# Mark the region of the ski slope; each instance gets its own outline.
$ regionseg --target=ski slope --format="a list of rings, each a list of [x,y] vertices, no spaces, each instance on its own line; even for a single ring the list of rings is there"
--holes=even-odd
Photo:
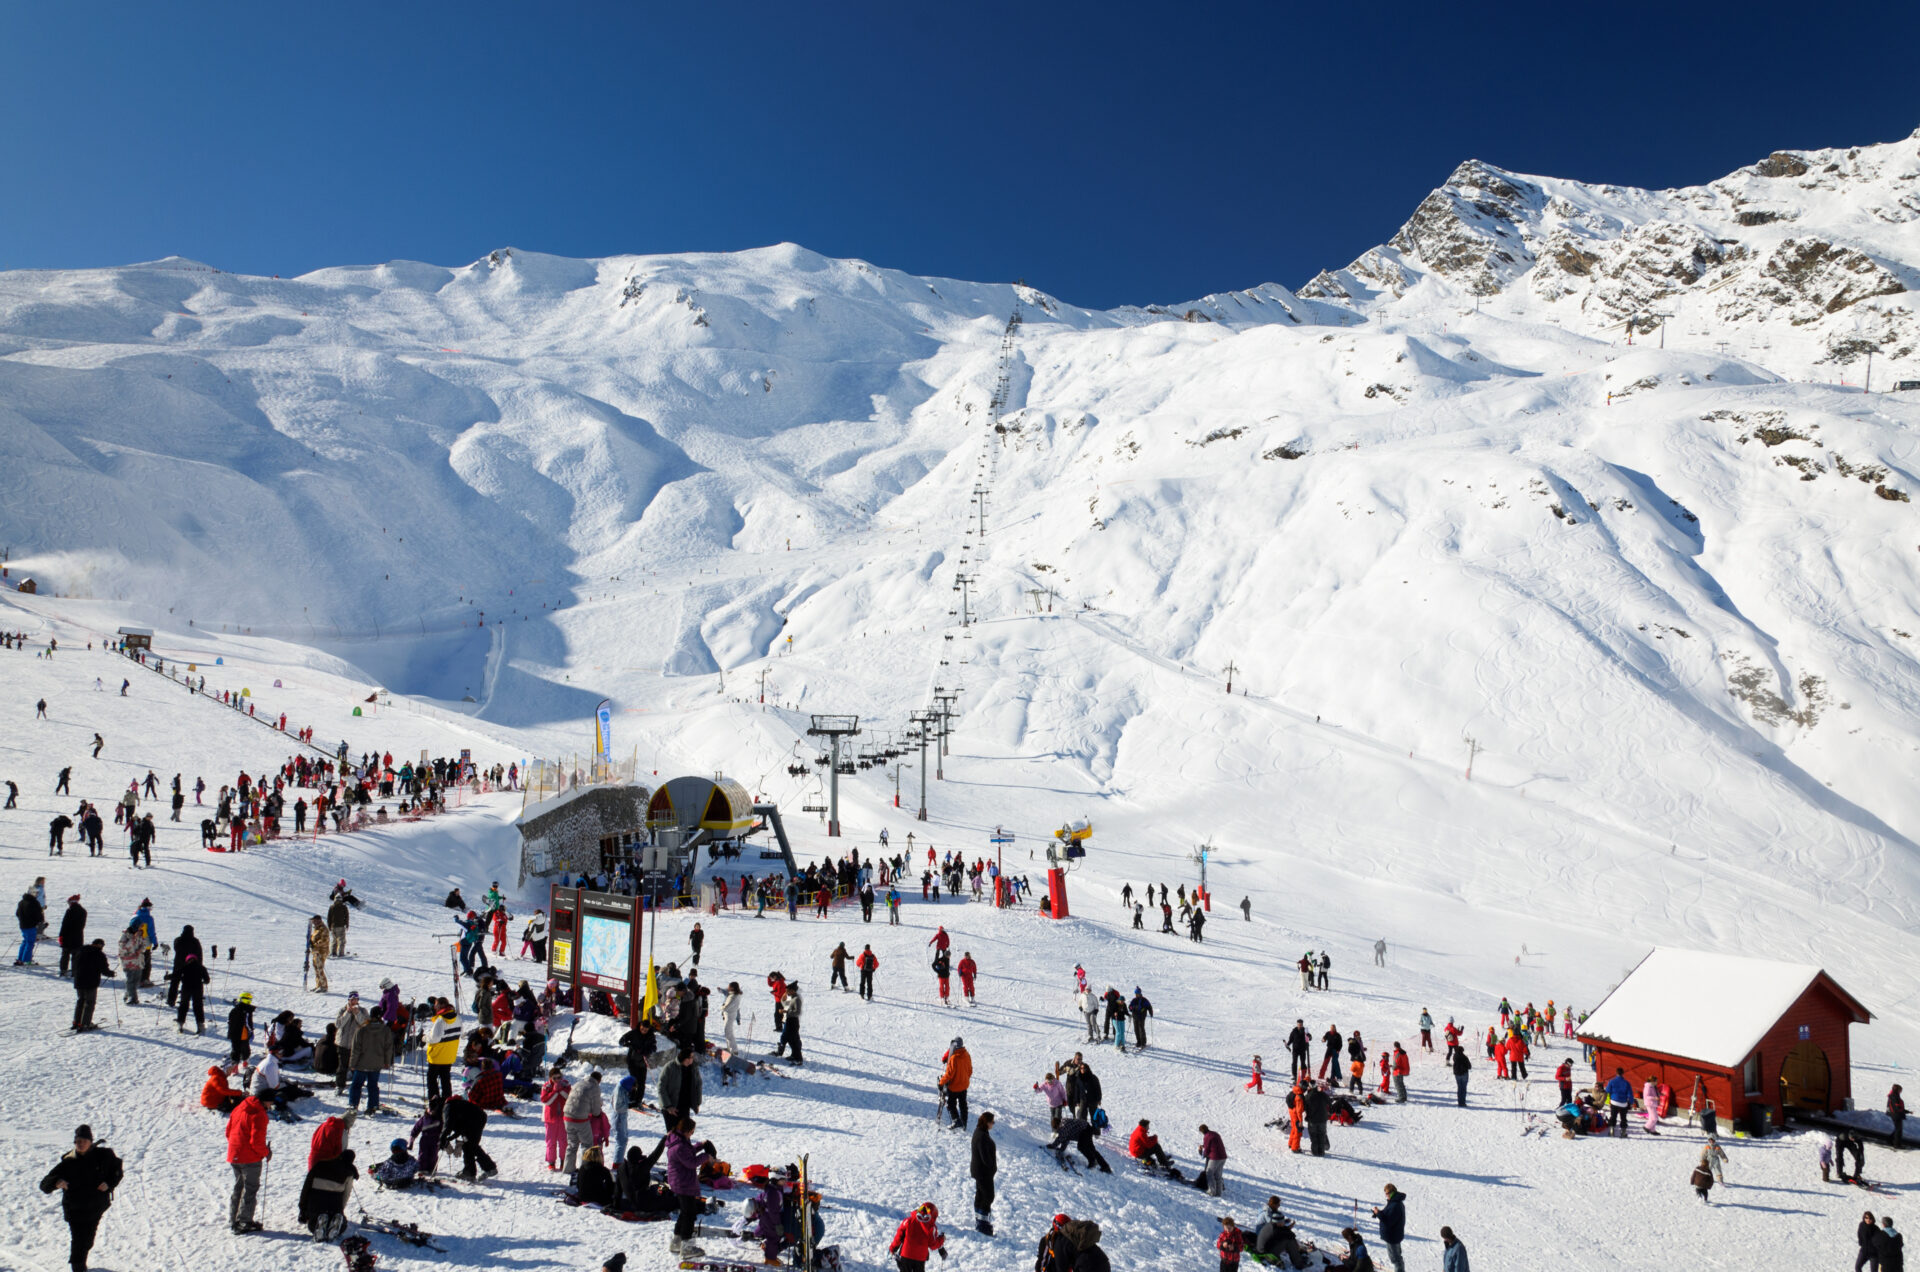
[[[1697,1143],[1523,1138],[1519,1095],[1479,1074],[1468,1114],[1420,1057],[1413,1104],[1345,1133],[1331,1162],[1296,1162],[1261,1124],[1280,1110],[1239,1090],[1255,1051],[1276,1071],[1292,1019],[1406,1043],[1422,1006],[1483,1030],[1498,997],[1590,1007],[1654,944],[1824,966],[1879,1017],[1855,1035],[1855,1094],[1874,1106],[1913,1055],[1919,674],[1918,394],[1882,391],[1920,374],[1911,336],[1920,153],[1912,140],[1787,156],[1688,191],[1628,191],[1465,164],[1389,244],[1311,282],[1100,313],[1025,288],[923,278],[798,249],[575,261],[509,248],[457,269],[402,261],[263,280],[177,259],[89,272],[0,273],[0,541],[40,594],[0,593],[0,627],[61,641],[52,661],[0,651],[1,768],[23,791],[0,836],[21,887],[38,871],[57,769],[98,800],[151,769],[221,782],[285,757],[285,740],[160,678],[84,648],[126,623],[324,744],[513,762],[585,751],[596,702],[615,700],[614,749],[651,775],[724,772],[788,809],[805,857],[907,831],[976,854],[999,825],[1024,849],[1081,815],[1097,828],[1069,924],[912,901],[905,932],[879,935],[881,1003],[814,994],[806,1072],[714,1099],[707,1127],[734,1163],[812,1153],[835,1202],[828,1239],[873,1264],[898,1213],[929,1196],[965,1228],[964,1144],[931,1126],[930,1070],[951,1033],[965,1034],[1003,1128],[1001,1240],[958,1257],[1010,1268],[1055,1208],[1098,1218],[1117,1263],[1204,1259],[1217,1208],[1148,1180],[1070,1177],[1019,1144],[1037,1125],[1031,1082],[1074,1044],[1071,967],[1156,1000],[1168,1052],[1098,1063],[1117,1129],[1149,1115],[1185,1160],[1199,1119],[1226,1135],[1233,1214],[1277,1190],[1321,1245],[1390,1178],[1410,1194],[1417,1267],[1442,1222],[1494,1267],[1552,1250],[1578,1266],[1724,1261],[1763,1234],[1799,1263],[1845,1248],[1859,1197],[1815,1185],[1807,1137],[1735,1145],[1727,1207],[1703,1218],[1685,1184]],[[230,857],[200,853],[194,826],[164,827],[153,875],[70,855],[51,864],[50,909],[80,890],[99,925],[151,894],[165,937],[186,921],[244,953],[212,990],[294,1003],[299,925],[343,875],[371,900],[334,988],[445,981],[440,895],[517,875],[516,800],[489,796],[438,821]],[[136,1168],[103,1230],[102,1266],[249,1267],[258,1249],[205,1229],[224,1187],[218,1134],[192,1103],[216,1040],[180,1039],[143,1006],[108,1034],[65,1038],[66,988],[33,971],[6,982],[23,1026],[0,1101],[37,1160],[64,1144],[79,1107]],[[379,1199],[458,1243],[446,1261],[589,1268],[614,1247],[664,1256],[665,1233],[593,1220],[548,1201],[535,1127],[495,1123],[506,1198]],[[818,793],[808,715],[858,712],[871,744],[899,738],[936,686],[959,691],[953,749],[917,823],[919,770],[878,767],[841,779],[843,845],[797,814]],[[771,967],[824,990],[826,951],[853,926],[719,918],[706,961],[756,1000]],[[1205,947],[1123,927],[1120,885],[1193,882],[1201,842],[1218,895],[1253,899],[1254,923],[1218,914]],[[917,954],[939,920],[983,963],[982,1006],[941,1010]],[[31,1168],[0,1196],[0,1221],[33,1267],[58,1262]],[[1336,991],[1305,997],[1288,969],[1303,948],[1334,951]],[[84,1085],[53,1100],[27,1078],[44,1056]],[[269,1223],[287,1231],[297,1178],[273,1175]],[[1878,1153],[1869,1170],[1902,1186],[1905,1160]],[[190,1206],[147,1206],[189,1178]]]

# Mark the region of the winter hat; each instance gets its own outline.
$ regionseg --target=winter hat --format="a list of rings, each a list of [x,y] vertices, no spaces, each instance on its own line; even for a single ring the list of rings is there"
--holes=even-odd
[[[151,907],[153,903],[150,898],[143,898],[140,904],[141,909]]]
[[[955,1050],[963,1048],[963,1041],[961,1037],[956,1036],[951,1042],[950,1047]]]
[[[394,988],[394,982],[389,978],[383,978],[380,983],[380,987],[383,991]]]
[[[78,903],[81,899],[80,894],[73,894],[67,899],[71,903]]]
[[[1137,996],[1142,994],[1141,986],[1135,985],[1133,993]]]
[[[600,1272],[624,1272],[627,1257],[624,1252],[618,1252],[608,1258]]]
[[[360,997],[356,991],[351,991],[347,996],[347,1000],[349,1004],[353,1004],[358,1003]]]
[[[81,1124],[75,1129],[74,1136],[76,1140],[84,1139],[90,1142],[95,1138],[89,1124]]]

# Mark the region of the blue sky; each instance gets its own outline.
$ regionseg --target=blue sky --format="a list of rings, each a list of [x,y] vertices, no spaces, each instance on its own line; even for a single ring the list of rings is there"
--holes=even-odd
[[[1170,302],[1269,280],[1294,285],[1384,239],[1461,158],[1581,179],[1653,186],[1701,183],[1776,149],[1889,141],[1920,127],[1920,4],[1577,6],[1066,4],[322,4],[20,4],[0,10],[0,268],[106,265],[179,253],[238,271],[282,274],[400,257],[460,265],[502,245],[572,255],[746,248],[784,240],[925,274],[1030,282],[1079,304]]]

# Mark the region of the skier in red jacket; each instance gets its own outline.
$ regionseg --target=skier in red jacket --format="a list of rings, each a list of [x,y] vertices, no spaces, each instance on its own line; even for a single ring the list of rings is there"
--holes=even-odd
[[[963,952],[962,960],[956,965],[963,993],[969,1003],[973,1004],[975,997],[975,978],[977,974],[977,964],[972,958],[970,952]]]

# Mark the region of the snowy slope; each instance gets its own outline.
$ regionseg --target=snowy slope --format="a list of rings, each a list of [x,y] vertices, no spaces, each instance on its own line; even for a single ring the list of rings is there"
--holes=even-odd
[[[857,711],[880,743],[940,686],[960,689],[957,733],[923,833],[975,852],[1003,824],[1026,846],[1070,817],[1092,816],[1099,850],[1081,877],[1106,906],[1123,880],[1193,881],[1189,852],[1209,840],[1217,886],[1254,897],[1258,923],[1228,976],[1106,922],[1008,938],[991,915],[966,928],[1034,989],[987,1028],[1024,1073],[1057,1049],[1062,970],[1089,951],[1191,1003],[1184,1060],[1137,1096],[1185,1124],[1254,1050],[1273,1060],[1298,1004],[1283,969],[1295,944],[1329,948],[1350,969],[1384,933],[1408,963],[1328,1010],[1397,1035],[1421,1006],[1481,1014],[1501,994],[1591,1005],[1655,943],[1825,966],[1880,1018],[1856,1040],[1863,1099],[1913,1050],[1916,797],[1905,778],[1920,742],[1914,432],[1920,395],[1879,392],[1920,372],[1912,347],[1916,141],[1772,159],[1694,191],[1626,191],[1464,165],[1389,244],[1295,292],[1270,284],[1184,303],[1093,313],[1024,287],[925,279],[784,246],[737,254],[567,260],[507,249],[460,269],[401,262],[261,280],[178,260],[89,272],[0,274],[0,542],[42,595],[4,594],[0,625],[85,644],[129,620],[154,626],[165,658],[208,659],[329,741],[505,760],[583,750],[595,702],[616,700],[615,748],[662,775],[725,771],[792,810],[815,794],[807,713]],[[259,764],[259,725],[89,698],[94,673],[62,659],[0,661],[6,711],[54,694],[69,723],[1,754],[33,801],[0,821],[5,855],[35,869],[52,776],[103,717],[168,772]],[[319,881],[351,870],[416,903],[444,882],[510,871],[512,805],[474,809],[466,830],[399,829],[299,865]],[[946,1026],[924,1036],[828,1040],[868,1093],[844,1121],[848,1194],[875,1197],[871,1156],[923,1115],[925,1053]],[[1542,1178],[1547,1205],[1587,1205],[1607,1158],[1515,1155],[1480,1135],[1464,1167],[1458,1126],[1432,1111],[1418,1147],[1375,1156],[1452,1182]],[[174,866],[175,911],[216,906],[235,870],[285,932],[308,907],[262,857]],[[841,782],[853,833],[915,828],[918,752],[899,773],[881,764]],[[930,1139],[859,1218],[865,1230],[947,1180],[953,1149]],[[399,967],[439,975],[430,919],[397,903],[380,918]],[[797,1153],[823,1110],[774,1094],[740,1129]],[[1512,1261],[1541,1196],[1515,1188],[1513,1201],[1459,1201]],[[1153,1229],[1202,1217],[1102,1194],[1095,1204],[1131,1222],[1129,1261],[1151,1262]],[[770,932],[738,938],[742,983],[823,952]],[[1812,1258],[1854,1199],[1796,1200],[1789,1242]],[[1643,1181],[1647,1206],[1691,1205],[1679,1156]],[[1804,1174],[1805,1143],[1756,1152],[1756,1179]],[[1377,1196],[1377,1172],[1354,1166],[1339,1195]],[[1323,1243],[1343,1205],[1311,1191]],[[36,1109],[35,1133],[54,1143],[70,1118]],[[1687,1226],[1703,1258],[1733,1234]],[[349,714],[379,687],[395,704],[372,717]],[[1296,1171],[1275,1156],[1247,1163],[1263,1179]],[[1260,1138],[1253,1118],[1233,1125],[1229,1150]],[[1035,1208],[1062,1179],[1027,1179]]]

